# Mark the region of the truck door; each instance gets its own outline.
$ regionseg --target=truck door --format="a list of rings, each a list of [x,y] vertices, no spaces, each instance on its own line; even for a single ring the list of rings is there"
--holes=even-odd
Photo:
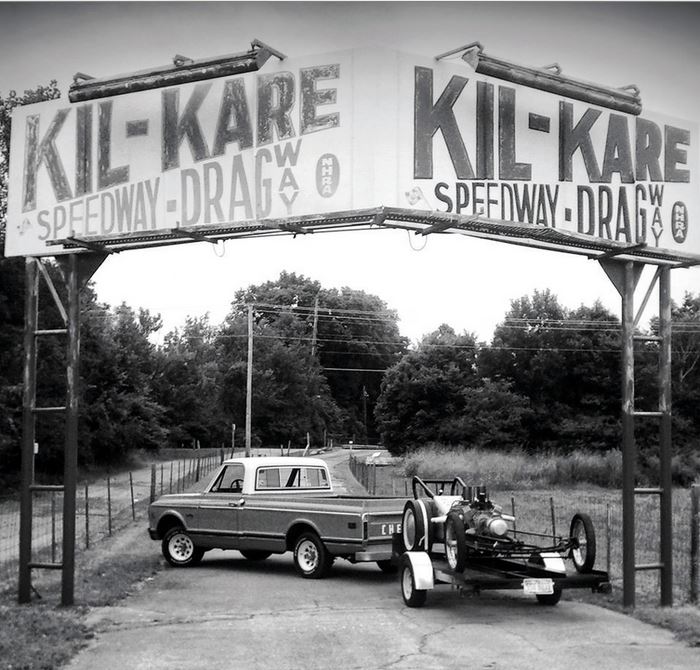
[[[224,467],[208,493],[202,497],[199,509],[199,527],[202,534],[216,537],[224,547],[233,548],[237,547],[240,534],[240,513],[243,502],[244,465],[237,463],[233,463]]]

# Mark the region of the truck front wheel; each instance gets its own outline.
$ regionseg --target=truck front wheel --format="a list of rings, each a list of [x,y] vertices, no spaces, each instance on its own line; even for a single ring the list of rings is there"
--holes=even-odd
[[[162,542],[162,551],[163,555],[169,564],[175,567],[188,567],[193,566],[199,563],[205,553],[203,549],[196,547],[188,533],[181,527],[176,527],[169,530],[166,534]]]
[[[302,577],[309,579],[320,579],[326,576],[333,562],[333,558],[328,552],[325,546],[316,533],[312,532],[305,532],[300,535],[296,542],[294,550],[294,562],[296,570]]]

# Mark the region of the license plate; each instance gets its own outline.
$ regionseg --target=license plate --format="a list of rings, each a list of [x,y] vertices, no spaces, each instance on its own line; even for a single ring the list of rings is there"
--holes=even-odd
[[[527,594],[537,594],[544,595],[553,594],[554,590],[554,584],[552,579],[547,578],[543,579],[537,578],[527,578],[523,580],[523,591]]]

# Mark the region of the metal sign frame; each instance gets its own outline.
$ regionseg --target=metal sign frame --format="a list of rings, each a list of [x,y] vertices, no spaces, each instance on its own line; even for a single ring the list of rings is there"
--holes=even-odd
[[[151,231],[142,235],[70,237],[53,241],[69,253],[55,258],[64,274],[69,299],[64,309],[40,258],[26,258],[25,345],[23,412],[21,515],[20,538],[19,602],[31,601],[31,569],[62,569],[62,605],[74,604],[75,529],[80,318],[79,306],[80,290],[109,254],[139,248],[203,241],[215,244],[222,240],[374,229],[404,229],[418,235],[457,234],[587,256],[601,265],[621,295],[622,325],[623,560],[624,606],[634,607],[636,570],[661,570],[661,605],[672,605],[671,444],[671,320],[670,269],[700,264],[700,257],[636,244],[627,244],[545,227],[488,218],[391,207],[380,207],[315,215],[259,220],[242,224],[201,225]],[[97,80],[78,73],[69,94],[72,102],[256,70],[272,55],[283,60],[284,55],[254,39],[249,52],[199,62],[177,55],[174,66],[114,78]],[[537,70],[486,57],[478,42],[440,55],[435,60],[458,53],[481,73],[637,114],[641,107],[637,88],[609,89],[568,79],[554,66]],[[32,562],[32,494],[44,490],[59,490],[64,492],[63,553],[61,564]],[[39,486],[34,481],[34,442],[36,418],[47,412],[65,413],[64,485]],[[41,336],[67,334],[66,402],[64,407],[36,407],[37,338]],[[634,405],[634,342],[641,339],[660,344],[659,409],[639,412]],[[635,564],[635,495],[658,495],[660,500],[660,560],[643,566]],[[660,486],[646,489],[635,488],[636,461],[635,420],[657,417],[660,421]],[[43,275],[67,327],[42,331],[37,325],[39,274]],[[635,328],[658,278],[660,334],[654,337],[635,336]],[[648,264],[659,266],[635,319],[634,292],[643,267]]]

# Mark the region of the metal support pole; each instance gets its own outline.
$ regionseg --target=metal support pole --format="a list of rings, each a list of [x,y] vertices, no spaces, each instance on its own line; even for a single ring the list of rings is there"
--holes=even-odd
[[[623,473],[622,501],[623,511],[623,606],[628,607],[635,607],[635,487],[636,455],[634,432],[634,292],[635,286],[633,261],[625,262],[622,292],[622,413]]]
[[[662,606],[671,606],[673,602],[673,561],[672,486],[671,462],[672,458],[671,365],[671,347],[672,341],[670,268],[665,266],[660,268],[659,287],[659,334],[661,338],[661,347],[659,363],[659,410],[661,414],[660,439],[660,561],[663,566],[660,577],[660,601]]]
[[[247,368],[246,403],[246,417],[245,440],[245,456],[249,457],[251,453],[251,436],[252,414],[252,377],[253,355],[253,306],[248,304],[248,345]]]
[[[21,460],[21,487],[20,512],[18,602],[27,604],[31,598],[31,568],[32,514],[32,493],[30,487],[33,483],[35,427],[34,410],[36,395],[36,343],[35,334],[38,316],[38,265],[35,259],[27,257],[25,267],[25,279],[26,283],[25,304],[24,352],[23,425]]]
[[[74,605],[74,591],[76,504],[78,440],[78,394],[79,372],[80,324],[78,260],[77,254],[71,254],[67,263],[66,281],[68,297],[67,304],[68,328],[67,358],[66,362],[67,382],[64,469],[63,541],[62,597],[60,602],[65,606]]]

